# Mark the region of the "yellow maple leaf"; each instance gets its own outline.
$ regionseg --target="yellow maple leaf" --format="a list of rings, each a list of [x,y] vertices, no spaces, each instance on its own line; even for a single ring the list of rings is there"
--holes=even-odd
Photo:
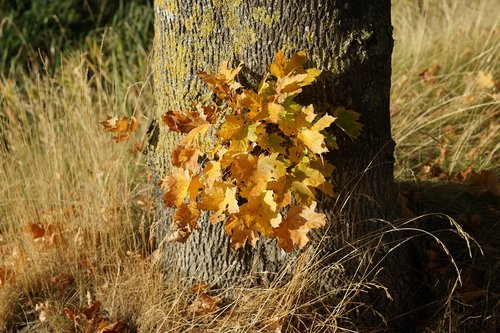
[[[322,71],[316,68],[311,68],[306,70],[306,76],[301,83],[301,85],[302,87],[307,86],[312,84],[322,72]]]
[[[278,180],[286,174],[287,163],[278,159],[278,153],[273,153],[272,155],[268,156],[261,154],[258,159],[257,164],[252,171],[251,175],[241,186],[241,190],[240,195],[248,199],[254,197],[258,197],[265,193],[269,182]]]
[[[245,90],[238,96],[238,108],[245,108],[249,110],[247,115],[248,119],[254,122],[258,121],[266,117],[263,112],[265,103],[262,96],[257,94],[252,90]]]
[[[281,115],[284,111],[284,107],[280,104],[272,102],[268,104],[267,105],[267,115],[266,120],[270,121],[272,123],[277,123],[280,119]]]
[[[307,74],[298,74],[294,75],[288,75],[282,78],[278,79],[276,86],[276,92],[279,94],[286,93],[295,95],[301,93],[302,89],[301,83],[307,78]]]
[[[268,156],[262,154],[260,155],[257,163],[257,167],[255,177],[259,179],[263,179],[267,181],[276,180],[286,175],[286,171],[287,165],[284,161],[278,159],[278,153],[274,153]]]
[[[203,179],[204,185],[208,187],[212,187],[215,181],[217,181],[221,180],[221,165],[220,161],[211,161],[207,162],[203,170]]]
[[[279,212],[278,206],[273,197],[273,191],[268,190],[255,197],[250,198],[247,203],[243,204],[240,208],[239,216],[246,226],[254,228],[264,235],[268,236],[272,233],[272,228],[278,226],[281,222],[281,215]]]
[[[324,140],[325,136],[318,131],[306,128],[302,128],[298,133],[297,138],[302,141],[307,148],[312,152],[316,154],[320,154],[323,153],[328,152],[328,148],[326,146]]]
[[[291,137],[295,136],[300,129],[304,127],[309,128],[316,115],[314,112],[314,107],[311,105],[304,107],[292,101],[292,102],[286,100],[284,104],[285,112],[281,113],[281,116],[278,122],[279,127],[283,132],[287,136]]]
[[[319,119],[311,128],[311,130],[315,131],[319,131],[323,130],[331,125],[336,119],[336,118],[329,115],[325,115]]]
[[[237,153],[230,153],[225,155],[221,163],[226,167],[230,167],[232,177],[239,183],[244,183],[252,178],[257,166],[258,158],[255,156],[247,152]]]
[[[301,71],[303,70],[303,66],[308,61],[307,57],[306,52],[302,50],[293,54],[290,59],[286,62],[284,70],[284,74],[286,75],[296,70]]]
[[[284,138],[280,135],[276,133],[268,133],[265,124],[261,124],[256,128],[257,141],[258,145],[263,149],[267,150],[269,152],[275,152],[283,155],[287,154],[284,146],[285,142]]]
[[[274,63],[271,64],[269,68],[272,75],[277,76],[275,77],[280,78],[284,77],[285,73],[286,59],[284,52],[280,49],[276,54]]]
[[[243,66],[243,63],[240,63],[237,67],[233,69],[229,67],[229,63],[228,61],[224,61],[220,66],[219,71],[220,74],[224,76],[225,80],[225,84],[226,83],[230,84],[234,82],[234,80],[237,75],[241,70]]]
[[[229,150],[240,152],[241,151],[247,151],[250,141],[256,141],[256,137],[255,132],[256,124],[247,125],[242,117],[233,115],[227,115],[226,118],[226,122],[222,125],[217,134],[220,138],[225,140],[229,140],[231,144]]]
[[[225,214],[226,210],[230,214],[238,213],[239,209],[238,202],[236,196],[237,188],[222,182],[215,182],[211,188],[204,188],[202,195],[202,201],[199,205],[201,209],[214,211],[210,218],[211,223],[215,223],[219,222],[225,218]]]
[[[241,137],[243,132],[245,128],[245,122],[243,117],[234,115],[227,115],[224,123],[220,128],[217,133],[220,139],[229,140]]]
[[[174,167],[171,172],[162,182],[162,186],[165,190],[163,197],[163,202],[166,207],[180,207],[187,195],[189,200],[195,201],[199,190],[202,186],[198,176],[192,178],[192,175],[188,169]]]

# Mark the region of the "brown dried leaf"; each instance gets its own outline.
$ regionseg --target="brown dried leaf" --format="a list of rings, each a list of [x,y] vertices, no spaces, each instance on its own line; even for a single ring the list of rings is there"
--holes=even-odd
[[[69,319],[74,321],[77,314],[78,313],[76,313],[72,310],[66,307],[67,308],[63,308],[65,309],[63,310],[67,317]]]
[[[91,320],[95,318],[99,310],[101,303],[100,301],[96,300],[95,302],[88,307],[87,308],[83,308],[78,311],[79,313],[84,315],[87,320]]]
[[[51,224],[49,224],[46,229],[45,232],[44,239],[44,243],[46,247],[59,246],[63,246],[67,245],[67,241],[66,240],[62,235],[61,231],[55,225]]]
[[[32,237],[35,241],[36,240],[43,238],[45,234],[45,230],[41,224],[37,223],[32,223],[25,227],[25,232],[30,233]]]
[[[123,333],[128,332],[128,331],[124,322],[120,320],[116,322],[110,323],[104,320],[102,320],[99,325],[95,333]]]
[[[474,172],[472,173],[471,178],[472,184],[474,184],[475,190],[477,193],[481,194],[489,192],[495,196],[500,196],[500,184],[494,170],[484,170],[478,174]]]
[[[67,287],[75,281],[75,278],[71,275],[66,273],[62,273],[56,276],[55,276],[50,279],[50,284],[58,289],[58,291],[62,293]]]
[[[273,229],[274,236],[278,239],[279,246],[287,252],[293,252],[295,244],[300,250],[308,243],[309,239],[307,235],[310,230],[311,229],[323,227],[326,223],[326,216],[322,213],[315,212],[317,202],[313,202],[309,207],[305,206],[292,205],[288,212],[285,220],[280,224],[278,228]]]
[[[197,127],[209,123],[204,119],[202,118],[198,112],[190,112],[184,113],[177,111],[169,111],[161,117],[163,121],[172,131],[183,133],[187,133]]]

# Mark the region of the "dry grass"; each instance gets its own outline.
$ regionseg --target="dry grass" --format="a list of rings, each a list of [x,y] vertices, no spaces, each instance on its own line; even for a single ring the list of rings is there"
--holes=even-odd
[[[322,332],[328,329],[354,327],[346,320],[348,312],[357,309],[350,301],[371,284],[357,285],[342,280],[339,286],[343,298],[321,315],[311,316],[312,309],[322,303],[321,297],[303,304],[303,295],[309,292],[318,274],[324,273],[310,266],[310,258],[301,258],[293,281],[254,288],[233,290],[239,297],[232,303],[220,295],[220,309],[211,315],[195,315],[191,303],[196,304],[196,296],[168,274],[162,273],[157,261],[159,253],[152,253],[154,204],[145,159],[125,145],[113,145],[109,137],[100,131],[98,123],[107,114],[138,115],[144,133],[153,109],[151,87],[144,66],[119,74],[100,52],[100,40],[89,43],[88,54],[67,59],[56,76],[45,76],[35,72],[16,81],[0,79],[0,130],[7,143],[0,143],[0,331],[13,332],[18,330],[40,332],[85,331],[86,320],[74,321],[65,316],[64,309],[76,310],[100,301],[99,315],[108,322],[123,321],[132,332],[272,332],[279,325],[292,331],[302,321],[305,326],[295,331]],[[476,80],[480,70],[499,79],[498,63],[499,53],[498,2],[493,0],[467,1],[422,1],[418,9],[413,1],[395,1],[394,13],[395,39],[392,108],[393,133],[398,145],[398,178],[410,180],[424,163],[439,163],[449,174],[472,165],[476,168],[498,168],[499,93],[498,88],[484,88]],[[47,230],[44,238],[34,239],[29,227],[37,223]],[[447,327],[434,327],[439,332],[453,331],[461,323],[443,320]],[[419,74],[425,69],[432,73],[424,79]]]
[[[498,163],[500,144],[498,140],[499,131],[500,101],[499,87],[487,88],[478,83],[480,72],[493,75],[494,79],[499,80],[500,40],[500,19],[496,14],[500,8],[496,0],[468,1],[427,1],[418,2],[408,1],[397,1],[393,10],[393,23],[395,27],[395,48],[393,56],[392,117],[393,136],[397,143],[398,177],[405,179],[411,178],[413,172],[426,163],[439,163],[448,173],[456,172],[470,166],[477,169],[498,168]]]

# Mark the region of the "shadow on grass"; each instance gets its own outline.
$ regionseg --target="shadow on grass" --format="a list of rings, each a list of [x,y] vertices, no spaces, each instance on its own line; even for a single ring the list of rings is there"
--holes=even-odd
[[[424,318],[420,332],[449,332],[451,327],[456,332],[494,332],[499,325],[500,311],[500,250],[498,249],[500,213],[500,198],[488,191],[479,191],[466,184],[453,182],[426,181],[417,183],[407,183],[403,182],[399,184],[403,203],[403,210],[421,218],[416,218],[414,227],[430,233],[440,239],[449,251],[452,258],[444,252],[441,245],[429,237],[418,237],[415,245],[419,256],[423,298],[426,303],[422,313]],[[450,218],[457,222],[477,243],[468,249],[462,237],[450,227]],[[460,272],[460,278],[452,265],[451,259],[455,261]]]

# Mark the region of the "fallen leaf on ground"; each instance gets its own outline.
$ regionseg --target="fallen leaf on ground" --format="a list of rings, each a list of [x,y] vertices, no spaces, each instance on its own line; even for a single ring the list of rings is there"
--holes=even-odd
[[[197,294],[205,292],[210,290],[211,286],[208,284],[202,281],[195,284],[191,287],[191,291],[193,294]]]
[[[484,170],[478,174],[474,172],[471,175],[471,181],[474,186],[474,191],[480,194],[484,193],[489,192],[495,196],[500,196],[500,184],[494,170]]]
[[[97,329],[94,333],[123,333],[128,332],[128,331],[124,322],[123,321],[119,321],[111,323],[108,322],[104,320],[102,320]]]
[[[50,279],[50,284],[58,289],[59,292],[64,292],[67,287],[75,281],[75,278],[71,275],[66,273],[62,273],[56,276],[55,276]]]
[[[220,301],[216,298],[209,296],[204,293],[201,293],[195,301],[190,307],[194,314],[199,315],[203,315],[212,313],[218,310],[219,308]]]

